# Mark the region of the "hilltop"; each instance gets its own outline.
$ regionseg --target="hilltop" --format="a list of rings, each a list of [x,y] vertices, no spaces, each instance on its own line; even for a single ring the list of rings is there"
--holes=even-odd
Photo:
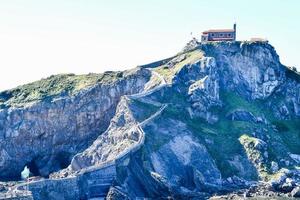
[[[220,195],[228,195],[232,198],[236,198],[240,195],[249,197],[262,196],[300,196],[300,75],[282,64],[273,46],[265,42],[213,42],[201,43],[192,40],[183,51],[172,57],[142,66],[126,72],[111,72],[103,74],[76,75],[58,75],[0,93],[0,147],[0,178],[7,180],[16,180],[26,164],[33,171],[35,176],[42,176],[46,179],[30,182],[29,189],[35,199],[56,199],[60,197],[67,199],[85,199],[105,196],[109,199],[160,198],[189,199],[205,199]],[[22,184],[15,187],[21,194],[25,187]]]

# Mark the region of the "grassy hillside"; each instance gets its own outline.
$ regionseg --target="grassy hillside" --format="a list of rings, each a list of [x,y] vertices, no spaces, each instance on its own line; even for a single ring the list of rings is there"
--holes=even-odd
[[[63,96],[72,95],[85,88],[90,87],[98,83],[109,83],[115,80],[119,77],[123,77],[121,72],[107,72],[103,74],[97,74],[93,73],[84,75],[64,74],[54,75],[47,78],[24,85],[15,88],[10,90],[4,91],[0,93],[0,106],[16,106],[35,101],[42,100],[48,98],[52,98],[58,96]]]
[[[184,65],[192,63],[202,58],[203,56],[203,52],[197,49],[186,53],[181,54],[177,56],[173,59],[167,63],[160,66],[156,68],[155,69],[156,72],[163,76],[165,80],[169,83],[171,83],[173,78],[175,75]]]

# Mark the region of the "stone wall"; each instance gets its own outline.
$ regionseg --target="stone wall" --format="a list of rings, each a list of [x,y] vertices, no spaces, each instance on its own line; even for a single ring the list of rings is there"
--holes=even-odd
[[[74,200],[85,199],[96,197],[105,197],[116,175],[115,164],[111,164],[106,166],[96,169],[98,168],[87,169],[79,174],[73,177],[64,178],[58,179],[48,179],[27,183],[29,184],[23,184],[18,186],[18,190],[26,190],[27,187],[31,191],[33,196],[35,200],[56,199]]]

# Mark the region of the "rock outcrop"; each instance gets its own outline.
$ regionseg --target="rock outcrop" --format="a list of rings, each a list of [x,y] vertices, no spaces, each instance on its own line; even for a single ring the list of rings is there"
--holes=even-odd
[[[63,199],[86,199],[105,196],[109,199],[163,198],[184,199],[200,199],[228,193],[231,197],[282,196],[297,196],[299,192],[300,120],[300,75],[281,64],[273,47],[265,42],[223,42],[201,43],[193,40],[182,52],[175,56],[164,60],[141,66],[132,71],[114,76],[113,81],[90,84],[77,90],[73,89],[66,95],[61,91],[50,97],[21,106],[14,105],[9,108],[16,92],[4,92],[0,94],[3,98],[0,114],[1,151],[0,166],[0,177],[13,177],[26,165],[40,175],[46,176],[50,173],[50,178],[29,182],[29,189],[35,199],[55,199],[59,197]],[[24,191],[24,185],[9,186],[12,191]],[[39,91],[36,87],[33,91]]]
[[[55,96],[48,96],[32,101],[26,102],[26,100],[17,103],[11,102],[13,97],[6,100],[7,103],[6,108],[0,109],[0,178],[13,179],[19,179],[22,171],[25,165],[29,165],[32,171],[36,175],[46,176],[53,172],[68,166],[73,156],[86,148],[96,139],[100,132],[102,132],[108,127],[110,119],[113,117],[118,102],[123,95],[132,94],[143,91],[145,83],[149,80],[150,74],[146,70],[138,69],[137,70],[125,73],[118,77],[109,73],[103,77],[99,76],[102,80],[97,81],[92,85],[83,88],[74,94],[70,94],[67,88]],[[28,95],[27,92],[17,88],[13,90],[2,92],[0,96],[10,93],[15,94],[20,90],[20,95]],[[33,92],[38,93],[38,89],[33,86],[28,85],[28,88],[32,87]],[[72,75],[64,77],[66,79],[75,77]],[[107,76],[111,78],[107,80],[103,80]],[[60,84],[55,81],[54,84]],[[90,77],[86,77],[87,81]],[[54,77],[48,79],[54,79]]]

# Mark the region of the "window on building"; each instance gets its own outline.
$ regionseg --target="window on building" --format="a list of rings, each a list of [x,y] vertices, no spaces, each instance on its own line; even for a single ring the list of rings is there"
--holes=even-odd
[[[221,32],[220,37],[223,37],[223,34]]]
[[[212,37],[213,36],[216,34],[212,33]]]
[[[229,32],[228,36],[231,37],[231,34]]]

